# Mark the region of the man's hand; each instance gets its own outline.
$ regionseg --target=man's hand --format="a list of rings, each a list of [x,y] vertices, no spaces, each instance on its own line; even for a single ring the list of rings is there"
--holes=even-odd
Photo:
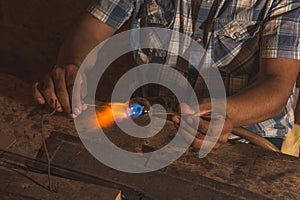
[[[64,110],[73,118],[79,115],[86,107],[81,101],[86,95],[86,87],[84,75],[80,74],[75,85],[75,79],[78,72],[78,68],[86,57],[92,50],[96,46],[114,34],[116,30],[97,19],[89,13],[84,13],[83,15],[65,40],[60,49],[57,61],[58,64],[55,66],[51,73],[47,74],[42,81],[33,84],[33,94],[38,103],[42,104],[47,103],[53,108],[55,107],[55,103],[57,100],[57,111],[61,112]],[[65,64],[67,63],[73,63],[71,64]],[[72,109],[72,104],[73,106],[73,112]]]
[[[84,77],[81,75],[75,83],[76,76],[78,72],[78,67],[72,64],[64,66],[55,66],[51,73],[46,75],[42,81],[33,84],[33,93],[34,97],[38,103],[43,104],[48,103],[53,109],[56,106],[58,112],[66,111],[73,118],[79,115],[82,111],[86,109],[86,107],[83,103],[81,99],[86,95],[86,86]],[[73,102],[74,108],[72,112],[72,104]],[[73,96],[73,91],[75,92]]]
[[[188,142],[192,143],[193,147],[198,149],[204,145],[213,145],[215,149],[222,144],[228,142],[228,137],[233,128],[232,124],[230,120],[227,116],[223,116],[223,114],[216,112],[212,113],[211,104],[209,100],[201,102],[199,106],[200,111],[195,110],[187,105],[182,103],[180,106],[181,113],[181,117],[177,115],[172,118],[174,123],[175,127],[179,128],[180,122],[183,128],[183,130],[179,132]],[[214,138],[219,136],[218,141],[215,145],[209,138]],[[189,133],[197,131],[196,137],[195,137]],[[204,138],[207,134],[206,141],[204,144]]]

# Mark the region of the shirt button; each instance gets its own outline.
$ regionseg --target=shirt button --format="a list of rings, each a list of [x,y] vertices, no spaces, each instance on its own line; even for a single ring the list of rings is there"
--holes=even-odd
[[[211,0],[206,0],[207,3],[211,3]]]
[[[236,32],[233,34],[234,38],[235,39],[242,37],[241,36],[240,32]]]
[[[202,41],[201,38],[196,38],[195,41],[199,43]]]

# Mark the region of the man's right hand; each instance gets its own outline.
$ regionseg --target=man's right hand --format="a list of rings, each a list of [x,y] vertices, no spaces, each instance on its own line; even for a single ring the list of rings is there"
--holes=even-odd
[[[54,109],[56,105],[57,112],[61,112],[65,111],[70,117],[74,118],[78,116],[87,107],[83,104],[82,100],[86,95],[86,87],[85,80],[83,76],[77,77],[76,84],[75,81],[79,68],[74,65],[70,64],[63,66],[58,66],[58,65],[53,68],[52,72],[46,75],[43,80],[40,81],[33,84],[33,95],[36,100],[39,104],[47,104]],[[72,102],[73,104],[73,111],[72,108]],[[73,91],[75,92],[73,95]]]

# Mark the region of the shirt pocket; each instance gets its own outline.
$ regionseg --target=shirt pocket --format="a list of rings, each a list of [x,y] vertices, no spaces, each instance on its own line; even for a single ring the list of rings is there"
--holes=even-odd
[[[240,42],[248,39],[253,37],[258,31],[260,22],[254,21],[245,21],[233,20],[229,22],[226,21],[228,20],[219,20],[217,18],[215,22],[217,31],[215,31],[215,36],[219,37],[219,39],[225,39],[227,38],[229,42]]]
[[[257,60],[259,53],[260,32],[261,28],[261,23],[257,21],[244,21],[234,20],[230,21],[218,19],[217,18],[215,22],[214,43],[214,60],[216,64],[220,70],[227,73],[231,75],[241,76],[255,74],[258,69]]]

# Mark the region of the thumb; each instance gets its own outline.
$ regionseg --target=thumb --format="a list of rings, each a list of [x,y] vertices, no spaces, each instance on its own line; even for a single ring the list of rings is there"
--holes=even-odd
[[[186,124],[193,125],[194,123],[193,115],[196,113],[195,111],[192,107],[187,104],[183,103],[181,103],[180,106],[180,108],[179,108],[182,115],[181,117],[188,123]],[[197,125],[198,127],[198,124]]]
[[[81,114],[82,111],[84,110],[82,106],[83,105],[82,98],[83,94],[81,93],[85,91],[82,91],[83,83],[82,85],[83,80],[82,79],[82,75],[79,73],[78,72],[76,81],[74,83],[73,89],[72,102],[72,106],[73,116],[74,118]]]

